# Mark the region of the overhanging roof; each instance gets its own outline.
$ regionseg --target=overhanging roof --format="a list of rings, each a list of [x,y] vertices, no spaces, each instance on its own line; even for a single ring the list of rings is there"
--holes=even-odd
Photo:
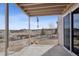
[[[69,3],[18,3],[17,5],[26,13],[30,16],[37,16],[50,15],[58,15],[62,14],[68,10],[73,4]]]

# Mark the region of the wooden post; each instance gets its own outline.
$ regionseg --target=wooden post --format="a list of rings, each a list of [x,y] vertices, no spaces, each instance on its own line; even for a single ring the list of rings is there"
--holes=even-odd
[[[5,15],[5,56],[9,55],[8,54],[8,50],[9,42],[9,7],[7,2],[6,5],[5,12],[6,10]]]

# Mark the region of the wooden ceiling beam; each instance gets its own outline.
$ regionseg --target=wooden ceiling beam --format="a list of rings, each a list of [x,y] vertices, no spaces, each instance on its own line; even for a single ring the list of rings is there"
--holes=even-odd
[[[38,16],[42,15],[40,16],[45,15],[55,15],[62,14],[64,12],[70,7],[71,3],[41,3],[37,4],[39,3],[33,3],[35,4],[31,3],[33,4],[29,3],[31,4],[25,3],[27,4],[23,3],[19,3],[21,4],[18,4],[24,11],[25,12],[29,14],[31,16]]]
[[[44,10],[32,11],[27,11],[27,13],[42,13],[53,12],[63,12],[63,10],[58,9],[60,10],[55,10],[49,9],[51,10]]]
[[[54,10],[63,9],[67,7],[65,6],[62,6],[58,7],[48,7],[44,8],[46,7],[42,8],[37,8],[39,9],[35,8],[34,10],[34,8],[32,9],[24,8],[25,11],[32,11],[43,10],[53,9]]]
[[[52,6],[47,6],[35,7],[28,7],[28,8],[23,6],[24,10],[38,10],[50,8],[66,8],[66,5],[61,5],[63,6],[57,5],[54,6],[50,5]],[[22,7],[22,6],[21,5],[21,7]]]
[[[18,3],[18,5],[23,6],[33,6],[43,4],[45,3],[20,3],[22,4]]]
[[[48,13],[46,14],[28,14],[31,16],[41,16],[52,15],[59,15],[63,13]]]
[[[63,13],[67,11],[73,4],[69,4],[71,5],[66,5],[68,6],[64,9]]]
[[[60,12],[46,12],[44,13],[32,13],[30,14],[29,12],[29,15],[41,15],[50,14],[54,15],[52,14],[63,14]]]
[[[51,6],[60,5],[68,5],[70,3],[33,3],[35,4],[31,3],[33,4],[29,3],[31,4],[25,3],[27,4],[19,4],[20,6],[31,7],[37,7],[46,6],[50,6],[53,5]]]

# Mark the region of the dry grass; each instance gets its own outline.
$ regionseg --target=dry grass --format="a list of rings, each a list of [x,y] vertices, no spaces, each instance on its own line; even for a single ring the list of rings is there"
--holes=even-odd
[[[28,45],[28,40],[26,39],[22,40],[12,41],[9,42],[9,49],[7,50],[12,51],[16,52],[19,51],[24,48],[24,47]],[[36,42],[35,41],[39,43],[37,44],[44,45],[49,45],[58,44],[58,40],[56,39],[48,39],[44,40],[40,39],[33,39],[32,37],[31,41],[34,42],[32,41]],[[1,49],[0,47],[0,52],[4,51],[4,48],[6,47],[2,47]]]
[[[32,43],[34,41],[38,42],[38,44],[43,45],[49,45],[58,44],[58,39],[52,39],[46,40],[42,40],[38,39],[40,40],[34,39],[32,39]]]

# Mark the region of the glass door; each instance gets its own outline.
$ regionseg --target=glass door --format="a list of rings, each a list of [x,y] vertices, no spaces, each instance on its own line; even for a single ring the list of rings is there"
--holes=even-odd
[[[68,49],[70,50],[70,14],[69,14],[65,16],[64,19],[64,46]]]
[[[72,36],[73,42],[73,46],[72,44],[73,49],[72,49],[75,54],[79,55],[79,8],[77,9],[72,13],[73,15],[72,20],[73,18],[73,38]]]

